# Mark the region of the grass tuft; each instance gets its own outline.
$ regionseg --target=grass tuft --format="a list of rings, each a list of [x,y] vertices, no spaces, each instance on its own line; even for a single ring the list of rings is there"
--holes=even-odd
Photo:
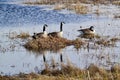
[[[54,6],[54,10],[58,10],[65,9],[65,5],[61,4],[57,4]]]
[[[99,45],[102,45],[108,47],[113,46],[114,48],[115,44],[116,40],[117,42],[117,38],[112,38],[107,40],[105,39],[100,39],[95,42],[96,43]]]
[[[20,34],[15,37],[25,39],[29,37],[30,37],[29,33],[21,32]]]
[[[119,80],[120,78],[120,69],[119,65],[114,65],[113,68],[112,66],[110,70],[105,70],[107,69],[100,68],[93,64],[92,64],[86,69],[82,70],[73,65],[69,65],[69,64],[67,65],[63,65],[62,64],[61,69],[46,69],[42,70],[40,74],[31,73],[27,74],[21,73],[19,75],[7,76],[0,76],[0,80],[49,80],[47,79],[52,80],[77,80],[75,79],[82,80]]]
[[[87,70],[89,71],[89,75],[92,77],[97,76],[97,74],[102,75],[100,76],[105,76],[107,73],[105,69],[102,69],[98,67],[93,64],[91,64],[88,68]]]
[[[83,73],[82,70],[72,65],[63,65],[62,64],[61,69],[54,69],[56,70],[50,69],[45,69],[40,73],[43,75],[56,76],[61,76],[61,75],[74,77],[77,76],[79,75],[77,74],[81,75]]]
[[[33,39],[27,42],[24,46],[26,49],[36,51],[45,50],[56,51],[62,48],[66,48],[64,47],[72,45],[80,47],[83,43],[82,41],[78,40],[69,40],[65,38],[57,38],[53,37],[49,37],[47,38],[43,38]]]
[[[78,14],[87,14],[88,10],[88,7],[84,5],[79,4],[75,4],[77,5],[73,6],[73,10]]]

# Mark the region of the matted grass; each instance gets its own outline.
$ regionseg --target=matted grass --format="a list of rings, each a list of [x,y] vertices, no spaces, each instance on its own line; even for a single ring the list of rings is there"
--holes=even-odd
[[[35,51],[48,50],[52,51],[56,51],[62,48],[66,48],[64,47],[69,46],[73,45],[78,48],[79,47],[80,47],[84,44],[81,40],[75,39],[77,40],[69,40],[65,38],[57,38],[53,37],[49,37],[47,38],[41,38],[29,40],[24,46],[26,49]]]

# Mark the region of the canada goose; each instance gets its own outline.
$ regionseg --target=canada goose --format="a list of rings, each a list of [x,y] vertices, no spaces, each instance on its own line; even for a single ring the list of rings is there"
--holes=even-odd
[[[62,22],[60,24],[60,31],[58,32],[53,32],[48,34],[48,36],[57,37],[63,37],[63,27],[62,29],[63,24],[64,24],[66,23]]]
[[[45,24],[44,24],[43,28],[43,32],[39,33],[33,33],[35,34],[31,37],[34,39],[42,37],[40,38],[46,38],[48,35],[46,31],[46,27],[49,25]]]
[[[84,35],[84,34],[88,35],[93,34],[95,33],[94,26],[89,27],[91,28],[82,29],[78,30],[80,33]]]

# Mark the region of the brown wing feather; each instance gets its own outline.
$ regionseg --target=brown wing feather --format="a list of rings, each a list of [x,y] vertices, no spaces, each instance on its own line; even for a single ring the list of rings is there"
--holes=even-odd
[[[48,36],[57,37],[57,33],[59,32],[51,32],[53,33],[49,33]]]
[[[83,32],[85,34],[90,34],[92,31],[88,28],[79,30],[77,30]]]
[[[84,29],[77,30],[80,31],[85,31],[90,29],[88,28]]]

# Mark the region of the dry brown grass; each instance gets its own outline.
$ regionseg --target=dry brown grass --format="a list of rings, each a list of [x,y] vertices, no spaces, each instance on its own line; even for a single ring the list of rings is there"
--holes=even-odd
[[[63,4],[57,4],[55,5],[54,6],[54,10],[58,10],[65,9],[65,5]]]
[[[30,0],[26,2],[23,3],[28,4],[36,5],[37,3],[37,5],[44,4],[48,4],[50,5],[61,2],[58,0],[36,0],[34,1]]]
[[[61,76],[61,75],[75,77],[76,76],[77,78],[78,74],[81,75],[83,74],[82,70],[72,65],[63,65],[62,64],[61,69],[46,69],[42,70],[41,74],[43,75],[56,76]]]
[[[94,40],[93,43],[104,47],[115,47],[116,43],[116,42],[120,41],[120,37],[118,36],[110,38],[111,37],[106,36],[102,36],[91,34],[87,34],[83,35],[79,35],[78,37],[87,39]],[[88,40],[88,42],[89,42],[89,41]]]
[[[118,37],[114,37],[110,39],[110,41],[115,42],[120,40],[120,38]]]
[[[98,67],[93,64],[92,64],[88,67],[87,72],[89,72],[89,74],[92,79],[101,78],[102,77],[103,78],[107,76],[107,71],[104,69]]]
[[[26,2],[26,4],[30,4],[28,3],[35,4],[50,4],[63,3],[61,4],[65,3],[72,4],[74,3],[75,4],[79,2],[81,3],[94,4],[107,4],[113,2],[114,3],[118,3],[120,1],[118,0],[113,1],[107,0],[35,0],[34,2],[31,0],[30,0]]]
[[[9,32],[9,34],[7,36],[11,39],[12,39],[16,38],[17,34],[17,32]]]
[[[102,37],[98,39],[94,42],[97,44],[100,45],[107,47],[112,47],[110,46],[114,47],[116,43],[116,42],[120,41],[120,38],[118,37],[108,38],[104,38]]]
[[[0,76],[0,80],[49,80],[47,79],[52,80],[77,80],[75,79],[82,80],[119,80],[120,78],[120,66],[118,65],[116,65],[110,68],[112,69],[108,70],[101,68],[98,67],[93,64],[92,64],[86,69],[82,70],[72,65],[71,66],[69,65],[62,65],[61,70],[59,69],[47,69],[47,70],[45,69],[39,74],[32,73],[28,74],[20,73],[19,75],[13,76],[15,75],[11,76]]]
[[[77,14],[86,14],[90,11],[90,7],[89,9],[88,6],[85,4],[95,4],[93,5],[103,4],[107,5],[108,4],[112,4],[112,3],[116,5],[120,5],[120,1],[118,0],[113,1],[107,0],[38,0],[34,1],[34,2],[30,0],[30,1],[25,2],[25,4],[40,5],[44,4],[42,5],[46,4],[44,5],[54,5],[54,10],[57,10],[66,9],[75,11]],[[96,10],[95,14],[99,15],[100,13],[99,9],[97,10]],[[119,18],[120,16],[115,16],[115,18]]]
[[[69,40],[65,38],[57,38],[53,37],[49,37],[47,38],[43,38],[33,39],[27,42],[24,46],[26,49],[36,51],[45,50],[56,51],[62,48],[66,48],[64,47],[72,45],[79,47],[84,43],[80,40]]]
[[[21,32],[20,34],[15,37],[20,38],[24,39],[30,37],[29,33]]]
[[[25,39],[31,36],[30,35],[28,32],[22,32],[19,34],[16,33],[18,32],[10,32],[8,36],[10,39],[21,38],[21,39]]]
[[[110,42],[111,41],[102,39],[95,42],[99,45],[110,46]]]
[[[57,4],[54,6],[54,10],[57,10],[66,9],[75,11],[77,14],[85,14],[89,11],[87,6],[84,5],[80,3],[75,4],[71,4],[67,3],[68,4],[64,3],[66,4]]]
[[[113,1],[113,4],[118,5],[120,6],[120,1]]]
[[[79,0],[67,0],[69,1],[65,0],[60,1],[58,0],[40,0],[42,1],[38,0],[34,2],[30,1],[24,3],[27,4],[31,4],[35,5],[38,4],[36,5],[47,4],[51,4],[49,5],[54,4],[55,4],[54,9],[54,10],[58,10],[65,9],[65,8],[69,10],[73,10],[78,14],[86,14],[88,11],[88,7],[82,4],[81,4]],[[74,4],[74,5],[73,6],[73,4]]]
[[[79,4],[70,5],[66,8],[69,10],[72,10],[76,12],[78,14],[87,14],[88,10],[88,7],[82,4],[78,3]]]

